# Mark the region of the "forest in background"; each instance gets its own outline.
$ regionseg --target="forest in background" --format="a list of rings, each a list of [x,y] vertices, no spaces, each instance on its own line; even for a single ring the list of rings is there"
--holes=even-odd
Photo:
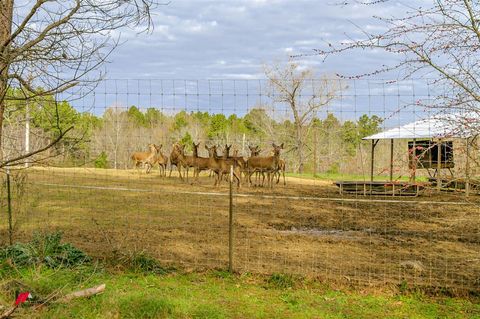
[[[198,111],[190,112],[182,110],[168,114],[154,107],[144,108],[138,106],[106,108],[102,115],[95,115],[91,112],[80,112],[66,101],[56,101],[52,95],[18,102],[12,101],[4,123],[5,137],[4,158],[25,153],[25,135],[27,118],[30,126],[29,149],[35,149],[47,144],[68,128],[74,127],[47,155],[43,154],[40,161],[44,164],[62,166],[78,166],[125,169],[133,167],[130,158],[132,152],[146,149],[148,143],[163,144],[163,154],[169,154],[173,143],[178,142],[185,144],[187,151],[191,151],[191,141],[220,145],[231,144],[244,156],[249,156],[248,145],[260,145],[264,155],[268,154],[272,142],[286,144],[282,156],[287,162],[287,170],[291,172],[299,172],[299,162],[295,153],[294,125],[291,119],[277,119],[271,107],[254,106],[243,116]],[[323,118],[314,117],[308,127],[305,141],[306,155],[304,172],[315,173],[324,172],[337,173],[341,172],[358,173],[352,164],[358,161],[358,157],[368,143],[362,142],[362,138],[380,131],[382,120],[379,116],[362,115],[355,121],[341,121],[332,113],[324,113],[320,110],[317,114],[323,114]],[[40,157],[30,159],[31,163],[39,161]],[[207,156],[202,146],[200,156]],[[97,114],[99,109],[92,108]],[[12,95],[21,93],[12,91]]]

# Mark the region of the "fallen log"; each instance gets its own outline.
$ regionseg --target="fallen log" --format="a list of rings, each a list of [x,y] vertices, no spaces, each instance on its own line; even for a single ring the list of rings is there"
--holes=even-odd
[[[70,293],[64,296],[57,301],[62,302],[67,302],[73,299],[87,297],[103,293],[106,287],[106,285],[105,284],[101,284],[101,285],[86,289]]]

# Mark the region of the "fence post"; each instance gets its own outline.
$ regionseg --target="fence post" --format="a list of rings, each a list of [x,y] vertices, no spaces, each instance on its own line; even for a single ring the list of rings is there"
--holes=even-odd
[[[11,199],[11,189],[10,176],[10,172],[9,168],[6,169],[7,179],[7,210],[8,214],[9,234],[9,244],[12,245],[13,243],[13,237],[12,218]]]
[[[230,168],[230,173],[229,194],[229,260],[228,271],[232,273],[233,271],[233,165],[231,165]]]

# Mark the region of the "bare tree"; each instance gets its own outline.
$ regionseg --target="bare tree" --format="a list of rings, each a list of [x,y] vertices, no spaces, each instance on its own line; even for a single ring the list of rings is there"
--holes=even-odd
[[[55,95],[73,87],[78,87],[76,94],[85,91],[85,85],[94,84],[103,76],[98,69],[118,43],[119,38],[112,32],[126,26],[142,27],[141,30],[148,30],[151,24],[150,10],[157,4],[154,0],[124,0],[120,1],[72,0],[68,1],[54,0],[40,0],[25,2],[10,0],[1,0],[0,5],[0,148],[2,145],[4,116],[10,101],[18,99],[32,99],[40,96]],[[19,88],[25,93],[23,97],[9,94],[12,88]],[[3,158],[0,167],[16,162],[18,158]],[[40,152],[39,148],[23,155],[22,159]],[[67,130],[56,127],[60,139],[64,136]]]
[[[265,66],[265,73],[269,82],[267,94],[277,106],[285,105],[290,110],[293,117],[294,135],[294,148],[298,162],[298,172],[303,173],[308,151],[307,144],[307,139],[318,111],[321,107],[326,105],[336,98],[342,88],[343,82],[338,79],[325,77],[315,78],[313,70],[309,69],[302,69],[294,60],[290,59],[286,65],[274,64],[269,66]]]
[[[399,71],[403,78],[423,77],[431,79],[431,84],[439,88],[439,92],[435,98],[428,101],[418,101],[418,104],[441,109],[473,111],[479,113],[480,93],[480,2],[475,0],[432,0],[430,5],[426,7],[406,7],[403,15],[397,11],[395,17],[388,17],[382,16],[373,18],[384,28],[376,28],[384,31],[374,33],[360,29],[364,39],[358,40],[358,36],[353,37],[338,46],[330,44],[328,49],[316,50],[325,57],[331,54],[355,50],[376,49],[381,49],[400,58],[398,63],[390,65],[380,65],[369,73],[353,75],[357,76],[370,76],[394,70]],[[386,5],[394,1],[383,0],[373,2],[347,1],[346,5],[371,5],[381,6]],[[425,5],[425,1],[420,4]]]

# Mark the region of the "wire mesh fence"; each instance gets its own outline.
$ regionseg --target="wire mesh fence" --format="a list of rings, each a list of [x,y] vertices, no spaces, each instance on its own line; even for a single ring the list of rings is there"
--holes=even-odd
[[[184,157],[193,156],[194,143],[200,143],[197,156],[211,158],[205,147],[218,146],[215,161],[222,160],[225,144],[232,146],[229,156],[236,156],[247,164],[241,171],[241,188],[234,188],[233,204],[234,218],[233,254],[234,270],[241,272],[296,274],[355,285],[404,285],[453,291],[480,291],[480,218],[476,188],[476,137],[432,136],[427,140],[452,142],[451,166],[443,166],[442,158],[429,167],[412,165],[412,158],[419,162],[424,154],[412,153],[412,138],[380,140],[372,153],[372,144],[362,138],[413,122],[443,115],[426,106],[435,94],[429,84],[421,81],[333,80],[318,79],[306,82],[296,97],[296,111],[284,98],[282,91],[263,80],[104,80],[88,93],[77,92],[30,102],[11,114],[5,128],[4,158],[23,154],[27,146],[31,150],[44,146],[70,126],[75,127],[54,147],[10,168],[12,221],[9,226],[6,179],[3,175],[1,242],[7,244],[11,233],[14,240],[26,240],[39,231],[63,231],[65,239],[98,258],[113,258],[117,253],[145,252],[166,264],[189,269],[226,268],[228,264],[229,210],[228,181],[204,168],[195,179],[196,164],[171,166],[173,144],[183,145]],[[135,152],[169,157],[165,175],[156,162],[135,166],[131,156]],[[255,169],[249,161],[251,146],[259,146],[261,158],[271,158],[272,169]],[[364,191],[340,192],[334,181],[348,181],[361,186]],[[285,185],[279,164],[272,152],[272,143],[283,146],[279,157],[285,164]],[[411,194],[392,192],[391,185],[401,188],[415,185],[418,190]],[[335,95],[325,103],[317,101],[319,92],[330,92],[330,85]],[[373,180],[381,190],[374,194],[371,189]],[[466,180],[471,190],[468,197],[465,191]],[[294,112],[305,114],[303,123]],[[155,144],[158,148],[148,150],[148,144]],[[273,180],[272,187],[268,184],[269,174]]]

